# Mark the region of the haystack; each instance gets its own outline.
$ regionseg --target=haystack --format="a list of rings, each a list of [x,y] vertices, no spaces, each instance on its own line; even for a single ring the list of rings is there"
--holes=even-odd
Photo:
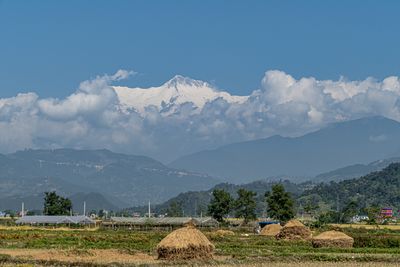
[[[214,249],[214,246],[201,231],[197,230],[194,226],[188,226],[174,231],[168,235],[158,244],[157,249],[159,259],[177,260],[198,259],[208,259],[212,258],[212,254]]]
[[[217,236],[223,237],[228,236],[232,236],[236,234],[232,231],[230,230],[226,230],[220,229],[216,231],[213,233]]]
[[[269,224],[262,228],[260,235],[274,237],[272,236],[276,236],[279,233],[282,228],[283,227],[279,224]]]
[[[291,220],[286,224],[284,226],[276,237],[279,239],[300,240],[305,239],[309,239],[311,236],[311,232],[309,228],[308,228],[299,221],[297,220]]]
[[[338,231],[326,231],[313,238],[312,242],[313,246],[318,248],[321,247],[340,247],[349,248],[353,247],[354,239],[351,237],[342,232]]]

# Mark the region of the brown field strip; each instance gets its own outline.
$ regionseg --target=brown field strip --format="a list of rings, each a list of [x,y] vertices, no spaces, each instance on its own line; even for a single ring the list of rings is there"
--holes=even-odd
[[[79,251],[81,250],[64,250],[42,249],[0,249],[0,254],[8,255],[16,259],[40,261],[55,261],[73,263],[86,263],[108,264],[112,263],[129,264],[151,264],[156,263],[155,257],[144,253],[130,253],[113,249],[98,249]]]

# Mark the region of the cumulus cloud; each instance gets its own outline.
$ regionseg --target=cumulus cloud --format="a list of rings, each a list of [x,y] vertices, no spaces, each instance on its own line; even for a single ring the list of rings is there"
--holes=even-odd
[[[208,102],[201,109],[192,103],[169,103],[164,111],[150,105],[142,112],[121,107],[118,96],[113,88],[112,83],[126,78],[135,72],[120,70],[113,75],[106,75],[82,82],[76,92],[63,99],[48,98],[40,99],[35,93],[21,94],[11,98],[0,98],[0,151],[4,153],[26,148],[57,148],[62,147],[85,148],[106,148],[120,152],[149,155],[167,161],[180,155],[229,143],[266,137],[277,134],[288,136],[298,136],[318,129],[330,123],[375,115],[385,116],[400,121],[400,79],[392,76],[380,81],[370,78],[360,81],[349,81],[343,78],[335,81],[329,80],[318,80],[312,77],[297,79],[281,71],[267,71],[261,82],[260,88],[249,95],[246,101],[238,102],[231,102],[221,97]],[[370,139],[378,142],[383,137],[378,136]]]

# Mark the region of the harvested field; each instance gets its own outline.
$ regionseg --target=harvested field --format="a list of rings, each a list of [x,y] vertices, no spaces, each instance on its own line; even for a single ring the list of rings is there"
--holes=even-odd
[[[128,251],[124,251],[111,249],[105,250],[58,250],[52,249],[48,250],[40,249],[0,249],[0,254],[7,255],[20,260],[47,262],[59,262],[76,263],[109,264],[117,262],[123,264],[147,264],[156,263],[155,257],[150,255],[139,252],[137,253],[132,253]]]
[[[324,262],[322,265],[321,262],[300,262],[296,264],[300,265],[298,266],[315,267],[322,267],[320,266],[327,267],[398,267],[399,265],[395,263],[378,262],[370,263],[345,262],[333,262],[335,263],[328,262]],[[293,263],[275,262],[264,262],[266,263],[254,264],[241,264],[235,266],[248,267],[294,267]],[[229,267],[232,265],[219,265],[219,267]]]
[[[189,265],[204,266],[291,266],[295,263],[304,266],[400,266],[400,252],[399,247],[400,231],[386,230],[369,230],[352,228],[342,230],[347,234],[354,237],[354,248],[330,247],[314,248],[311,240],[279,240],[243,231],[238,231],[231,235],[220,238],[211,239],[215,247],[212,259],[200,260],[182,260],[171,262],[163,260],[157,260],[157,244],[170,233],[162,231],[156,231],[140,232],[125,230],[70,231],[25,230],[0,230],[0,263],[13,265],[22,264],[40,266],[44,264],[48,266],[109,266],[113,265],[122,266],[163,266],[170,265],[185,266]],[[214,235],[215,231],[203,231],[206,237]],[[374,265],[368,265],[364,262],[370,262]]]

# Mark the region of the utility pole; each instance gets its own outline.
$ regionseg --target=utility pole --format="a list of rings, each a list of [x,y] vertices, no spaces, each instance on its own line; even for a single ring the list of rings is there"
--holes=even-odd
[[[149,200],[148,205],[148,218],[152,217],[151,216],[151,204]]]

